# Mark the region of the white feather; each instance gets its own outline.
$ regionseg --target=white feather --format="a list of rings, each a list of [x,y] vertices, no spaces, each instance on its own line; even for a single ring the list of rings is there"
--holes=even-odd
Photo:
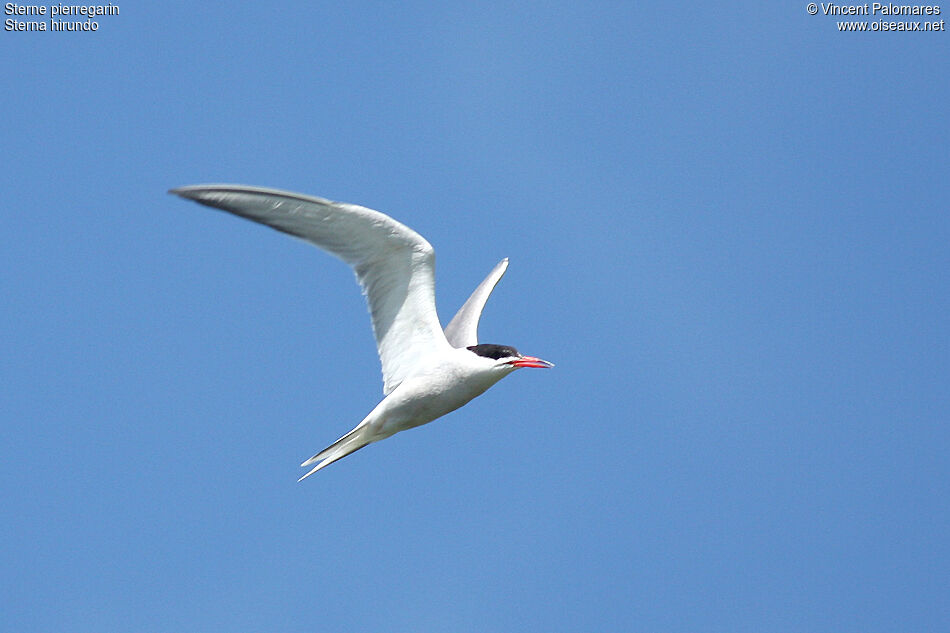
[[[499,262],[474,291],[445,328],[444,332],[449,344],[456,348],[472,346],[478,344],[477,327],[485,304],[492,291],[507,269],[508,263],[508,257]]]
[[[477,328],[484,304],[507,268],[508,260],[502,260],[477,287],[443,332],[436,312],[434,294],[434,251],[430,244],[417,233],[386,215],[367,208],[283,191],[236,185],[199,185],[173,189],[171,193],[259,222],[307,241],[335,255],[352,266],[368,302],[382,368],[385,397],[354,429],[301,465],[315,465],[302,479],[371,443],[379,441],[405,429],[425,424],[464,405],[519,367],[552,367],[550,363],[503,346],[487,346],[495,350],[463,349],[477,344]]]
[[[198,185],[173,189],[171,193],[259,222],[307,241],[327,251],[352,266],[367,299],[381,364],[385,394],[391,393],[407,376],[421,358],[449,347],[437,315],[434,296],[434,250],[427,240],[408,227],[379,212],[358,205],[339,203],[320,198],[265,188],[231,185]]]

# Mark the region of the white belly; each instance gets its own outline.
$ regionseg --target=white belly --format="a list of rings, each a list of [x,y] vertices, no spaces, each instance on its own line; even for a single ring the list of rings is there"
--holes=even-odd
[[[505,372],[472,372],[468,366],[451,363],[440,363],[419,374],[409,377],[378,405],[371,415],[374,419],[372,425],[377,428],[381,439],[400,431],[430,422],[462,406],[488,389],[504,376]]]

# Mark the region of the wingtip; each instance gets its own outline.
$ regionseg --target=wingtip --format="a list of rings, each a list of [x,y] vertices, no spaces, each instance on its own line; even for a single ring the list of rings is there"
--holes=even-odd
[[[223,183],[203,183],[201,184],[195,184],[176,187],[168,190],[169,193],[180,195],[197,194],[210,191],[223,190],[247,192],[272,192],[282,193],[277,190],[273,190],[264,188],[237,184]]]
[[[176,187],[168,190],[167,193],[169,194],[178,196],[186,199],[190,199],[194,200],[197,199],[197,194],[193,190],[197,187],[193,186],[184,186],[180,187]]]

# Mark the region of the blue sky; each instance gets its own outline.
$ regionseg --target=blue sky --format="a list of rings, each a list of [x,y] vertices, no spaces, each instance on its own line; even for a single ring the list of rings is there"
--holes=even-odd
[[[0,33],[4,72],[0,319],[0,453],[4,514],[0,529],[0,629],[12,631],[779,631],[936,631],[950,627],[950,370],[949,74],[950,35],[939,33],[838,33],[833,17],[809,16],[803,3],[704,3],[689,10],[635,3],[301,3],[129,3],[92,33]],[[486,307],[481,338],[557,362],[556,370],[519,372],[454,414],[365,449],[297,485],[298,464],[355,425],[382,397],[379,369],[365,307],[349,270],[337,260],[278,233],[169,196],[168,188],[204,182],[231,182],[289,189],[378,208],[421,232],[436,247],[438,303],[444,323],[497,261],[510,256],[511,267]]]

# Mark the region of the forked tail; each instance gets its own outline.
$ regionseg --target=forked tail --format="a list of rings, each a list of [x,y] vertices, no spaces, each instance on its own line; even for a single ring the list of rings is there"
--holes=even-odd
[[[371,443],[366,437],[368,429],[364,426],[358,426],[329,446],[301,464],[303,468],[320,461],[315,467],[300,478],[298,482],[308,477],[319,470]]]

